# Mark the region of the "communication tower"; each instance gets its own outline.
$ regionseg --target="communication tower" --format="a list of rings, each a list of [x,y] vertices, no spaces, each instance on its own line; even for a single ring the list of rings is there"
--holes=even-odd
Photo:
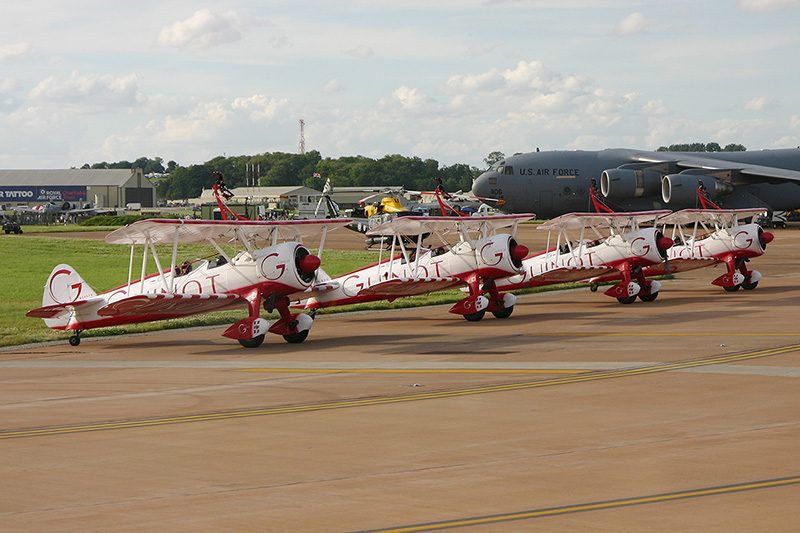
[[[305,154],[305,149],[304,126],[304,119],[301,118],[299,121],[300,133],[299,148],[299,152],[301,155]]]

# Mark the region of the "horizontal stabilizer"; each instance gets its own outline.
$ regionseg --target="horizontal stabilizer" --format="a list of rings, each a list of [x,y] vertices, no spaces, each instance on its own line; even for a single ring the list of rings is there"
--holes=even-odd
[[[95,297],[84,300],[82,300],[65,304],[58,304],[46,306],[27,311],[26,316],[30,317],[46,319],[54,318],[64,313],[83,306],[101,303],[105,301],[105,299],[101,297]]]
[[[98,310],[98,315],[105,317],[128,317],[150,315],[162,317],[176,317],[208,312],[217,311],[247,304],[247,299],[234,294],[142,294],[125,298],[106,305]]]
[[[396,278],[382,282],[361,290],[357,295],[378,295],[390,297],[396,297],[417,295],[440,291],[453,288],[464,283],[459,278],[453,277],[434,277],[416,278],[405,277],[401,278]]]

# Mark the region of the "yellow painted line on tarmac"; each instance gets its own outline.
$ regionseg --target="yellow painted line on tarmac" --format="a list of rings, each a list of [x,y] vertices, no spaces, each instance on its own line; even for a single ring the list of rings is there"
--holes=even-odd
[[[694,498],[705,497],[784,486],[800,484],[800,476],[792,477],[692,490],[632,498],[598,502],[504,514],[455,520],[383,529],[377,529],[366,531],[361,533],[407,533],[439,530],[452,528],[486,524],[492,524],[559,515],[618,508],[637,505],[659,503]]]
[[[350,369],[298,368],[254,368],[252,369],[238,369],[237,372],[268,372],[311,373],[429,373],[433,374],[438,373],[452,373],[505,374],[579,374],[588,372],[591,370],[582,369],[577,370],[573,369],[568,370],[560,369],[421,369],[417,368],[399,369],[386,369],[372,368]]]
[[[731,354],[673,363],[656,364],[649,366],[607,371],[594,371],[576,375],[529,381],[426,392],[402,395],[350,399],[303,405],[297,405],[247,410],[220,412],[181,416],[96,423],[72,426],[0,431],[0,440],[16,438],[77,433],[106,430],[157,426],[193,422],[202,422],[283,414],[287,414],[379,405],[459,397],[481,394],[522,390],[611,379],[664,372],[711,365],[716,365],[779,355],[800,351],[800,344],[785,346],[735,354]]]
[[[593,332],[545,333],[523,333],[522,336],[543,337],[555,336],[556,337],[578,337],[585,336],[589,337],[602,336],[619,336],[642,337],[688,337],[711,336],[726,336],[759,337],[800,336],[800,334],[786,333],[735,333],[720,331],[716,332],[678,332],[674,333],[660,332],[646,332],[642,333],[622,332]]]

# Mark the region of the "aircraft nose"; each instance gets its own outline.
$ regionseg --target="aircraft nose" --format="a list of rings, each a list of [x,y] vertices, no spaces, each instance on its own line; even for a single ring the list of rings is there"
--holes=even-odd
[[[477,197],[489,197],[489,190],[490,192],[489,183],[488,172],[484,172],[473,181],[472,194]]]
[[[310,274],[314,273],[321,265],[321,261],[318,256],[313,255],[309,254],[300,258],[298,266],[303,273]]]
[[[768,244],[773,241],[774,237],[774,235],[770,232],[762,232],[759,237],[759,239],[761,242],[762,247],[764,247]]]

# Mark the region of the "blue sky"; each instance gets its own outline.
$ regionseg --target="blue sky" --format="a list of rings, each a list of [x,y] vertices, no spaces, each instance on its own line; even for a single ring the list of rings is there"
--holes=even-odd
[[[307,2],[221,0],[205,6],[195,1],[141,1],[135,2],[29,0],[4,6],[0,35],[0,168],[64,168],[89,163],[158,156],[185,165],[201,163],[215,156],[298,151],[300,118],[305,119],[306,150],[318,150],[323,157],[405,155],[484,167],[483,159],[495,149],[510,154],[540,149],[652,148],[678,142],[740,143],[752,149],[800,146],[800,0],[637,1],[627,0],[427,0]]]

